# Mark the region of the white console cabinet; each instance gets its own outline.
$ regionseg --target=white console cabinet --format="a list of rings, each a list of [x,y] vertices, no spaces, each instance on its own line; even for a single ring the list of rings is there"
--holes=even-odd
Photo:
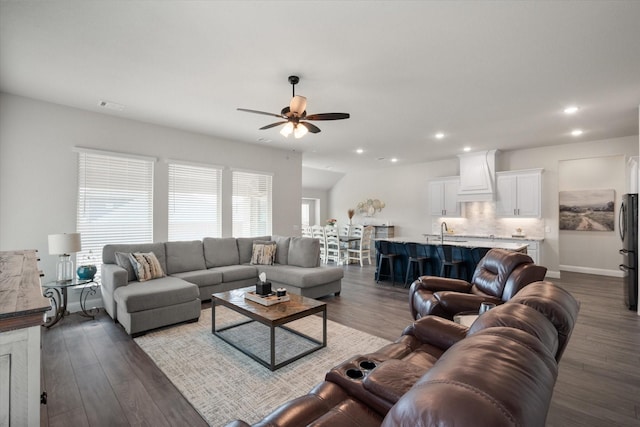
[[[0,300],[0,426],[16,426],[35,427],[40,426],[40,358],[41,328],[44,318],[44,312],[51,308],[49,300],[42,295],[39,272],[37,266],[36,251],[12,251],[10,252],[0,252],[0,295],[4,296]]]
[[[496,216],[503,217],[522,217],[539,218],[541,215],[541,203],[542,169],[531,169],[533,170],[501,172],[496,173],[497,192],[496,211]]]
[[[458,201],[458,190],[460,182],[459,177],[451,177],[434,180],[429,182],[429,211],[432,216],[445,217],[459,217],[463,216],[463,208]]]

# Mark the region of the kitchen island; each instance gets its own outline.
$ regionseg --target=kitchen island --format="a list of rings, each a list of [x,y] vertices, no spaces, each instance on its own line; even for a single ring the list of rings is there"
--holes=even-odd
[[[380,252],[385,245],[388,251],[397,255],[394,259],[394,282],[404,284],[408,266],[409,251],[408,244],[415,242],[418,256],[429,257],[424,274],[438,276],[440,272],[441,261],[438,254],[440,246],[451,246],[454,259],[463,260],[464,268],[458,278],[469,281],[478,263],[491,248],[499,248],[519,252],[527,253],[528,242],[506,242],[498,240],[491,241],[483,240],[451,240],[449,236],[445,235],[444,240],[424,237],[398,237],[383,239],[376,239],[376,267],[375,278],[391,280],[388,264],[384,263],[379,271]],[[411,278],[407,284],[411,283]]]

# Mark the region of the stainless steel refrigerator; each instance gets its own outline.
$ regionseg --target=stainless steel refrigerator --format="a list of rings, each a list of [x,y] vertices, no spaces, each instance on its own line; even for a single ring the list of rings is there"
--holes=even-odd
[[[638,193],[624,194],[619,214],[619,233],[624,247],[619,251],[623,256],[623,262],[619,267],[624,273],[624,289],[625,303],[630,310],[637,310],[638,304]]]

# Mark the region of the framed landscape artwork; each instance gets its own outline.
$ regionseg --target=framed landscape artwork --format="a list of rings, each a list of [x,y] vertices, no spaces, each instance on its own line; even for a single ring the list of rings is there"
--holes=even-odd
[[[615,211],[615,190],[595,190],[559,191],[559,226],[560,230],[590,231],[614,231]]]

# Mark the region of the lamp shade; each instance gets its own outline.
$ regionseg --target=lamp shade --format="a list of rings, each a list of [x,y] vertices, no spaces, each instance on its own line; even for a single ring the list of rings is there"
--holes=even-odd
[[[57,255],[68,254],[78,252],[81,250],[81,237],[80,233],[64,233],[62,234],[53,234],[48,236],[48,247],[50,255]]]

